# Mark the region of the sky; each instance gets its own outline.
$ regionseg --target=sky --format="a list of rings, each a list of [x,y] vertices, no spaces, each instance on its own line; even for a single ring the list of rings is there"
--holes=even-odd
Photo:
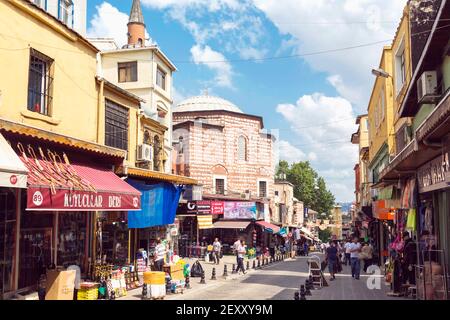
[[[149,0],[141,0],[149,41],[157,44],[179,69],[174,75],[174,98],[175,104],[189,97],[199,95],[207,88],[210,95],[215,95],[231,101],[246,113],[262,116],[266,130],[277,130],[279,157],[289,162],[308,161],[326,181],[338,202],[354,202],[354,166],[358,160],[358,148],[350,143],[351,134],[357,130],[355,119],[357,115],[367,113],[368,102],[375,79],[370,70],[379,65],[383,46],[391,44],[400,20],[406,0]],[[120,46],[126,43],[128,14],[131,8],[131,0],[88,0],[88,37],[113,37]]]

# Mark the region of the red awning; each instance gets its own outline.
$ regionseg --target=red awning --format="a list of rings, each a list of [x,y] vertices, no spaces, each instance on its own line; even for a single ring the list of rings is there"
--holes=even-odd
[[[258,221],[255,223],[263,227],[267,231],[275,234],[279,232],[281,228],[273,224],[263,221]]]
[[[64,160],[51,161],[27,157],[22,154],[20,157],[30,172],[28,179],[27,210],[40,211],[131,211],[141,210],[141,193],[120,178],[110,170],[88,165],[77,163],[70,163]]]

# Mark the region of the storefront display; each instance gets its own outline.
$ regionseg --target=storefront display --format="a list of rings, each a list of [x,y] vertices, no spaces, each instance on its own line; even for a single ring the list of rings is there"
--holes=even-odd
[[[72,265],[76,265],[80,267],[82,273],[85,273],[86,257],[86,248],[87,242],[86,225],[87,213],[65,213],[59,215],[58,242],[57,265],[66,267]]]

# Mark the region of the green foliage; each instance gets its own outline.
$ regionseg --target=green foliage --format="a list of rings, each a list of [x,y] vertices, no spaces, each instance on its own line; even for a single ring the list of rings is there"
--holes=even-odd
[[[319,238],[322,242],[326,242],[330,241],[332,235],[332,231],[331,230],[327,228],[328,229],[322,230],[319,229]]]
[[[312,168],[309,162],[303,162],[293,163],[290,167],[287,161],[279,161],[276,172],[278,177],[282,174],[286,174],[286,179],[294,185],[294,196],[301,201],[303,201],[305,206],[314,210],[320,213],[326,213],[328,214],[333,207],[335,202],[335,196],[328,190],[324,179],[318,176],[317,172]]]

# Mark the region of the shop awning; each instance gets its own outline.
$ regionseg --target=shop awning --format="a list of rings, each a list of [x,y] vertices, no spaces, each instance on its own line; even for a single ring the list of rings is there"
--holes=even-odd
[[[4,187],[27,188],[27,176],[28,170],[3,136],[0,133],[0,187]]]
[[[34,157],[29,157],[30,151],[25,152],[22,146],[20,158],[29,171],[28,182],[27,210],[40,211],[128,211],[141,210],[141,193],[121,179],[110,170],[90,165],[78,163],[71,163],[65,155],[61,156],[55,153],[47,152],[47,156],[38,158],[34,152]]]
[[[310,237],[314,237],[314,235],[307,229],[303,227],[300,229],[301,232],[309,236]]]
[[[273,233],[275,234],[279,232],[280,231],[280,227],[277,226],[267,222],[263,221],[259,221],[255,223],[263,227],[265,232]]]
[[[246,221],[219,221],[213,224],[213,228],[218,229],[246,229],[249,225],[252,222]]]

